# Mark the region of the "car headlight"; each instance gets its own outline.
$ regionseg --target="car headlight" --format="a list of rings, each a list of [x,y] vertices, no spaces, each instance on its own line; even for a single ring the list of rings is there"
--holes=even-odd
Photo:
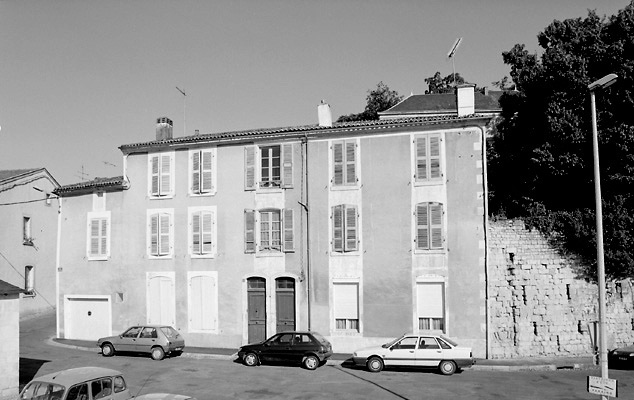
[[[634,353],[630,353],[629,356],[630,357],[634,357]]]

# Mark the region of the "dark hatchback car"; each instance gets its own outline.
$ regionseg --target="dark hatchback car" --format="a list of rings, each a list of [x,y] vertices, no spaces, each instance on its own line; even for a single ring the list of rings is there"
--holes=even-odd
[[[283,362],[301,364],[308,370],[314,370],[332,355],[332,347],[329,341],[317,332],[299,331],[292,331],[279,333],[262,342],[243,346],[238,350],[238,356],[246,366],[255,366],[265,362]]]
[[[610,368],[621,369],[634,369],[634,345],[630,345],[632,346],[628,346],[617,348],[608,352],[608,364]]]

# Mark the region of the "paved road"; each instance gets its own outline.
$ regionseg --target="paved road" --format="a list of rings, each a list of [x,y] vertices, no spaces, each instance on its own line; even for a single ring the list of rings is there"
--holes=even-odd
[[[232,361],[189,358],[185,357],[169,358],[158,362],[142,356],[118,356],[106,358],[99,355],[96,348],[90,351],[80,350],[53,345],[47,339],[53,335],[49,328],[32,323],[23,325],[20,347],[21,353],[20,383],[25,384],[33,377],[67,368],[91,365],[118,369],[124,373],[131,391],[136,394],[164,391],[195,395],[199,400],[226,399],[411,399],[596,399],[600,397],[586,392],[586,376],[599,374],[598,370],[519,371],[469,371],[447,377],[433,372],[409,371],[384,371],[378,374],[339,365],[326,365],[315,371],[280,365],[249,368]],[[610,376],[619,380],[619,398],[634,399],[634,371],[611,371]]]

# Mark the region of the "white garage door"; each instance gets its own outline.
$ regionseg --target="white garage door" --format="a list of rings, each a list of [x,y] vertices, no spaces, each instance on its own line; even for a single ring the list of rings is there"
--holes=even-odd
[[[69,339],[92,340],[111,335],[111,313],[110,300],[109,296],[97,297],[75,296],[66,296],[64,305],[65,337]]]

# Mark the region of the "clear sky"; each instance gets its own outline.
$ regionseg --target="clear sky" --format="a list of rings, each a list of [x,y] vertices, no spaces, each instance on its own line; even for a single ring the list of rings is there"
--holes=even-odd
[[[174,121],[174,136],[193,135],[195,128],[203,133],[312,124],[317,123],[317,106],[323,98],[332,106],[333,117],[363,111],[367,91],[382,81],[402,95],[425,93],[424,79],[439,71],[444,77],[452,72],[452,63],[445,57],[455,39],[464,37],[455,59],[456,70],[469,82],[485,87],[509,74],[509,68],[502,63],[501,53],[522,42],[530,51],[538,51],[536,35],[555,19],[585,17],[589,8],[601,15],[612,15],[627,5],[629,0],[270,0],[39,0],[0,0],[0,170],[44,167],[63,185],[97,177],[111,177],[123,174],[120,145],[154,140],[156,118],[166,116]],[[175,87],[185,90],[185,98]]]

